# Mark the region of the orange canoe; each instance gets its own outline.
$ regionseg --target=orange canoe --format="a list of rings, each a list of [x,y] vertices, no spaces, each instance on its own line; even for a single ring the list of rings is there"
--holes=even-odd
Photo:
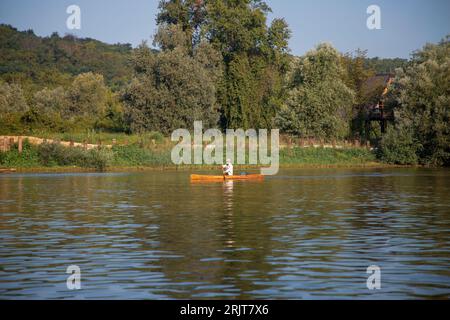
[[[193,174],[191,176],[191,181],[214,181],[235,180],[260,180],[264,179],[264,176],[259,174],[244,175],[224,176],[199,175]]]

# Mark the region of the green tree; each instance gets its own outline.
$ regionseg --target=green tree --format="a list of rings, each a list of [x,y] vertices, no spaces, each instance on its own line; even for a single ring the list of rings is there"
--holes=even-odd
[[[393,164],[406,165],[415,165],[419,163],[418,153],[422,147],[419,142],[415,137],[413,129],[404,125],[398,125],[395,127],[389,126],[386,133],[383,137],[377,152],[379,157],[385,162]]]
[[[24,95],[24,93],[20,85],[14,83],[10,84],[0,81],[0,134],[8,134],[22,130],[22,125],[20,119],[23,114],[29,110],[29,107]]]
[[[364,104],[366,97],[363,91],[363,85],[370,77],[375,75],[375,71],[371,68],[366,65],[367,55],[367,50],[358,49],[352,54],[346,54],[342,56],[342,63],[345,71],[344,74],[344,80],[347,86],[352,89],[355,93],[355,104],[358,105]]]
[[[50,89],[46,88],[35,93],[33,99],[33,106],[39,113],[48,114],[60,114],[65,112],[69,107],[69,103],[66,92],[63,87],[58,87],[54,89]]]
[[[348,53],[342,56],[342,60],[341,61],[345,71],[343,80],[348,87],[354,91],[355,95],[355,99],[353,107],[353,119],[351,123],[351,135],[356,138],[363,139],[369,139],[366,136],[366,131],[367,105],[374,103],[376,104],[380,97],[381,92],[384,88],[385,83],[382,83],[383,88],[368,88],[367,84],[370,77],[375,76],[375,71],[367,63],[367,50],[358,49],[353,53]]]
[[[69,103],[64,87],[58,87],[54,89],[45,88],[35,93],[31,102],[31,108],[21,118],[21,122],[25,125],[27,130],[31,133],[34,130],[50,130],[56,132],[63,131],[65,126],[64,126],[61,114],[68,109]]]
[[[201,34],[201,27],[206,19],[206,5],[204,0],[168,0],[170,1],[161,0],[159,4],[159,9],[160,11],[157,17],[157,25],[175,25],[181,29],[189,41],[187,44],[191,49],[197,45],[202,41]]]
[[[64,118],[81,117],[94,119],[103,116],[106,110],[108,95],[108,89],[105,85],[102,75],[89,72],[77,76],[67,91],[68,109],[62,110]]]
[[[291,34],[284,19],[274,19],[270,27],[267,26],[267,15],[270,9],[265,2],[257,0],[244,0],[230,1],[224,0],[194,1],[171,0],[160,2],[161,11],[157,20],[160,25],[167,24],[176,25],[187,36],[186,49],[196,51],[196,47],[208,43],[221,54],[223,76],[215,81],[218,102],[221,106],[221,124],[223,128],[249,127],[262,128],[268,128],[272,126],[273,119],[283,100],[283,75],[286,71],[288,66],[288,40]]]
[[[10,84],[6,83],[0,83],[0,116],[12,113],[22,113],[27,111],[29,107],[24,96],[24,93],[20,85],[14,83]]]
[[[277,117],[277,125],[285,132],[303,137],[311,137],[329,139],[342,139],[349,135],[349,126],[352,115],[352,108],[354,101],[354,92],[343,82],[344,70],[341,64],[341,55],[330,44],[320,44],[316,49],[309,52],[295,63],[294,69],[289,76],[289,85],[288,99]]]
[[[402,68],[406,67],[408,63],[408,59],[394,58],[393,59],[387,58],[383,58],[376,57],[372,58],[366,58],[365,61],[365,66],[369,69],[371,69],[375,71],[375,73],[380,74],[394,74],[396,69],[398,68]]]
[[[104,85],[102,76],[90,73],[78,75],[67,89],[60,87],[53,89],[44,88],[34,94],[30,111],[24,114],[22,121],[31,129],[43,129],[57,131],[76,131],[80,129],[98,129],[114,131],[123,130],[123,110],[117,95]]]
[[[427,44],[422,50],[415,52],[409,66],[404,69],[398,69],[396,78],[391,93],[391,98],[396,100],[398,106],[395,112],[397,121],[396,126],[397,133],[401,136],[401,130],[405,127],[412,129],[412,137],[422,148],[412,149],[417,155],[420,163],[430,165],[450,165],[450,42],[450,35],[437,44]],[[387,142],[382,141],[382,146]]]
[[[127,123],[132,131],[159,131],[165,133],[169,133],[178,128],[191,128],[195,120],[202,120],[205,126],[216,127],[218,120],[218,107],[216,101],[216,89],[214,81],[221,76],[220,61],[217,54],[209,44],[201,44],[192,52],[186,48],[183,38],[183,31],[179,28],[172,25],[162,25],[154,42],[164,49],[159,53],[152,52],[145,43],[136,50],[133,60],[135,76],[132,82],[124,92],[123,99],[125,106],[125,115]]]
[[[127,126],[125,122],[124,115],[124,109],[122,104],[120,100],[121,98],[120,94],[108,90],[107,95],[106,107],[106,111],[102,118],[101,116],[95,124],[95,128],[106,131],[115,132],[122,132],[127,131]]]
[[[267,14],[271,11],[265,2],[248,0],[232,1],[215,0],[207,3],[206,10],[208,19],[204,26],[204,33],[212,45],[223,54],[225,68],[223,81],[219,85],[218,98],[222,108],[222,126],[226,128],[271,128],[273,124],[273,119],[281,106],[283,98],[283,74],[287,71],[288,63],[288,43],[290,32],[284,20],[276,18],[268,28],[267,23]]]

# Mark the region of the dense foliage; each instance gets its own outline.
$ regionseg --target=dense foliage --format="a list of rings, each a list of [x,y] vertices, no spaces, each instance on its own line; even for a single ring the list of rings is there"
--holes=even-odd
[[[103,75],[89,73],[77,75],[71,84],[66,87],[57,87],[53,89],[45,88],[34,93],[33,97],[27,102],[20,85],[0,82],[0,134],[18,133],[25,134],[32,134],[44,130],[56,132],[62,132],[82,130],[93,128],[112,130],[121,130],[121,107],[118,102],[118,97],[104,84]]]
[[[391,96],[398,104],[396,111],[396,121],[395,126],[389,134],[384,137],[381,144],[382,156],[391,162],[400,163],[413,163],[418,162],[428,165],[450,165],[450,41],[450,37],[448,36],[438,44],[428,44],[421,50],[414,53],[411,63],[407,68],[398,70],[394,87]]]
[[[352,107],[354,99],[354,92],[343,82],[344,70],[340,62],[341,56],[334,48],[327,44],[321,44],[314,50],[309,52],[296,63],[289,82],[289,93],[284,107],[280,112],[277,119],[278,126],[285,132],[303,137],[311,137],[327,139],[343,139],[350,134],[349,129]]]
[[[242,0],[238,1],[216,0],[205,1],[191,0],[160,1],[160,13],[156,19],[161,29],[154,39],[162,51],[161,56],[149,58],[145,72],[148,83],[145,94],[141,92],[136,95],[126,95],[132,122],[138,122],[137,127],[148,129],[161,128],[163,132],[178,126],[193,126],[188,122],[195,118],[202,121],[205,117],[198,118],[198,112],[203,112],[209,125],[214,127],[214,111],[220,116],[220,124],[222,128],[271,128],[274,117],[282,102],[283,84],[283,75],[287,67],[288,40],[290,35],[287,25],[282,19],[275,19],[269,27],[266,23],[267,15],[270,9],[262,0]],[[151,123],[143,124],[142,119],[156,113],[150,110],[164,111],[169,119],[150,119]],[[164,74],[160,75],[159,63],[175,66],[175,70],[167,70],[171,78]],[[138,71],[130,91],[136,90],[144,81]],[[176,95],[169,100],[164,90],[173,88]],[[150,99],[135,99],[135,97],[154,96],[156,92],[162,94]],[[193,110],[186,113],[184,104]],[[169,113],[179,113],[178,119]],[[188,77],[185,72],[189,72],[190,80],[182,79]],[[213,78],[209,73],[212,65]],[[174,82],[178,83],[174,86],[169,86]],[[183,83],[180,89],[180,78]],[[204,105],[198,106],[201,101]]]
[[[31,145],[26,139],[23,144],[22,154],[18,152],[17,143],[9,152],[0,152],[0,166],[13,167],[36,167],[43,166],[47,167],[58,166],[75,166],[88,168],[92,168],[98,170],[103,171],[112,163],[114,154],[111,150],[101,149],[85,150],[81,148],[66,148],[58,144],[51,144],[47,143],[37,146]]]
[[[394,74],[397,68],[403,68],[407,66],[408,62],[408,60],[399,58],[394,58],[392,59],[375,57],[373,58],[367,58],[364,60],[364,64],[367,69],[371,69],[373,70],[378,74]]]
[[[271,128],[278,113],[292,112],[291,122],[307,120],[316,129],[306,132],[312,136],[341,138],[352,134],[348,129],[348,110],[353,106],[346,87],[342,95],[338,86],[344,85],[354,91],[355,100],[359,100],[361,83],[371,74],[366,57],[341,56],[333,48],[335,64],[340,56],[342,67],[336,66],[341,71],[332,73],[321,85],[333,87],[325,99],[329,105],[322,106],[320,99],[309,107],[308,113],[300,114],[301,106],[294,105],[295,89],[306,91],[316,90],[316,96],[321,96],[321,86],[315,84],[306,89],[286,76],[293,65],[288,46],[290,31],[284,19],[273,19],[271,25],[267,25],[267,15],[271,10],[263,1],[255,0],[225,1],[170,0],[160,2],[160,12],[157,18],[159,28],[153,42],[161,51],[151,49],[145,44],[133,50],[129,45],[108,45],[92,39],[79,39],[70,35],[61,37],[55,33],[45,38],[38,37],[31,30],[20,32],[10,26],[0,25],[0,55],[2,62],[0,72],[0,133],[41,134],[46,131],[55,132],[74,132],[92,130],[136,132],[157,131],[167,134],[176,128],[191,127],[194,120],[203,120],[206,127],[237,128]],[[287,122],[277,126],[288,129],[291,124]],[[335,102],[342,104],[347,99],[348,106],[331,105]],[[299,134],[299,131],[287,129],[288,133]],[[339,109],[340,115],[329,114]],[[343,81],[334,81],[333,77],[339,77]],[[315,65],[307,72],[314,72]],[[327,120],[321,119],[325,113]]]
[[[131,80],[131,68],[128,62],[133,48],[127,44],[109,45],[93,39],[79,39],[71,35],[61,37],[56,33],[44,38],[36,36],[31,30],[21,32],[11,26],[1,24],[0,32],[0,134],[26,134],[44,131],[60,132],[91,129],[124,130],[121,111],[116,91]]]
[[[205,127],[216,127],[219,117],[219,107],[216,101],[216,81],[221,75],[221,67],[219,54],[207,43],[201,44],[193,50],[186,50],[186,36],[178,25],[162,25],[155,38],[155,42],[163,49],[159,54],[153,53],[144,43],[134,53],[133,60],[135,75],[130,85],[126,88],[123,98],[127,123],[133,132],[158,131],[167,134],[178,128],[190,128],[196,120],[203,120]]]

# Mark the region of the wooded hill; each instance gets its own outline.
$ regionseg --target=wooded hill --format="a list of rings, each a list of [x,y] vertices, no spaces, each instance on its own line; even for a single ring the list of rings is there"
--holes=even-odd
[[[132,51],[131,44],[118,44],[110,45],[94,39],[86,38],[78,38],[69,34],[62,37],[55,33],[48,37],[38,37],[32,30],[20,31],[10,25],[0,24],[0,79],[10,83],[19,83],[26,92],[30,94],[45,87],[50,88],[69,85],[75,76],[86,72],[90,72],[102,74],[108,86],[115,90],[125,85],[131,78],[132,71],[129,62]]]

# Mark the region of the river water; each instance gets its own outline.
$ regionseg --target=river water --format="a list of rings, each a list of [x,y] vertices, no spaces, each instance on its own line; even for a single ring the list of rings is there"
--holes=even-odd
[[[22,174],[0,175],[0,298],[38,299],[372,299],[450,298],[450,171],[443,169],[318,169],[314,170],[286,170],[262,182],[190,183],[188,172],[171,172],[51,174]],[[66,285],[67,267],[77,265],[81,271],[81,290],[69,290]],[[379,267],[381,289],[369,290],[367,268],[373,265]]]

